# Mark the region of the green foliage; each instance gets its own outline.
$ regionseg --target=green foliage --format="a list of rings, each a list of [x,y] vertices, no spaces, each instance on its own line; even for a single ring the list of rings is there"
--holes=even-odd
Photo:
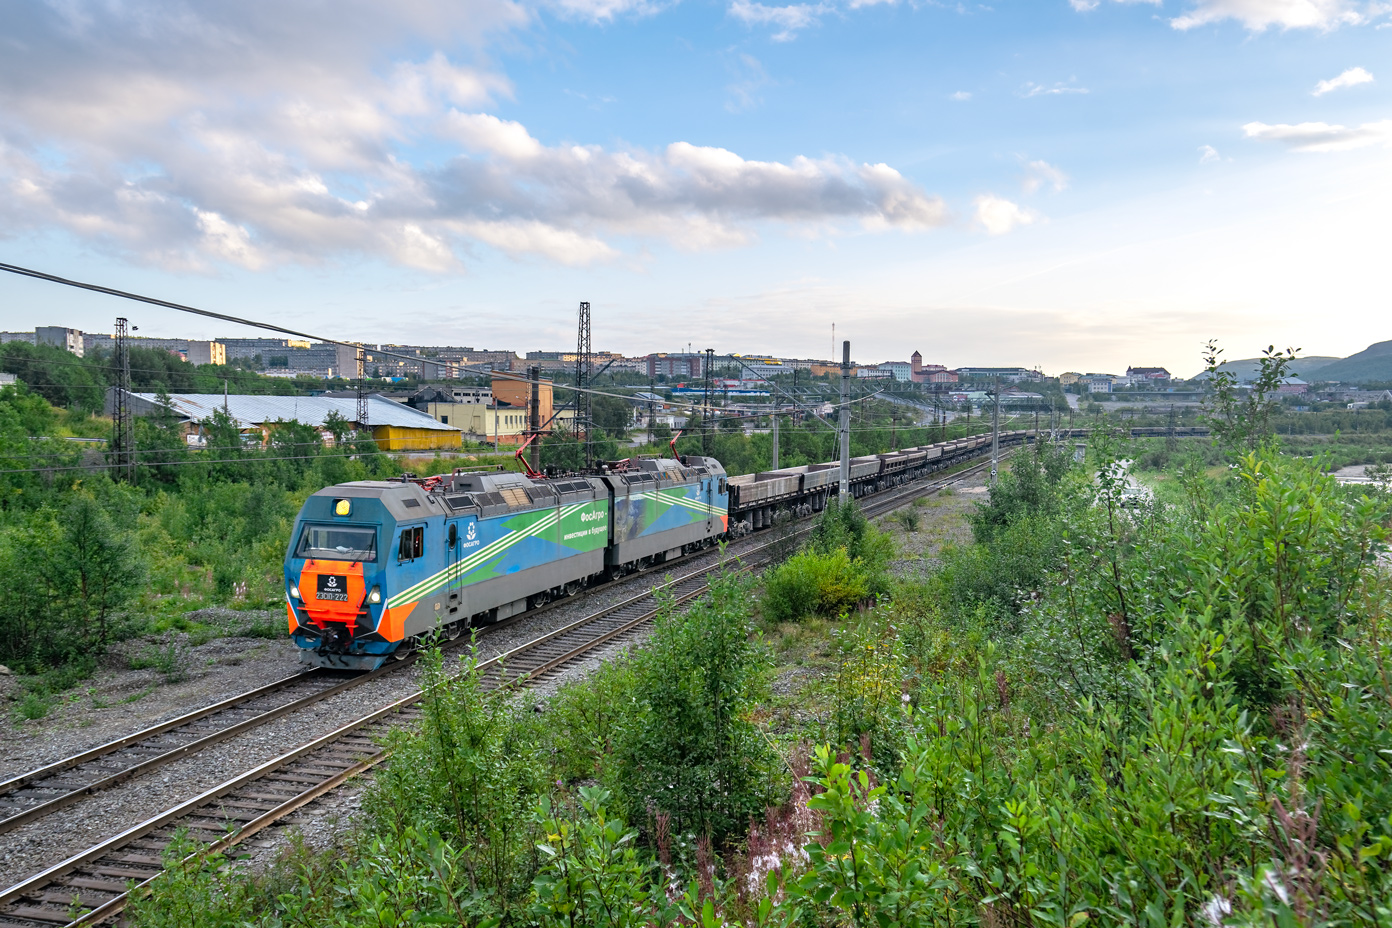
[[[1274,435],[1272,420],[1278,405],[1278,389],[1297,357],[1295,350],[1278,351],[1271,346],[1264,350],[1256,377],[1247,390],[1239,390],[1237,376],[1232,370],[1222,368],[1221,351],[1211,339],[1206,345],[1204,359],[1210,392],[1204,417],[1215,443],[1232,453],[1255,450]]]
[[[774,623],[794,621],[813,615],[836,618],[869,598],[887,593],[889,588],[886,568],[894,552],[893,539],[876,529],[852,501],[843,506],[833,500],[819,516],[805,548],[764,573],[761,612],[765,620]]]
[[[800,908],[827,912],[834,923],[902,928],[938,923],[950,905],[952,881],[945,876],[943,863],[925,858],[920,850],[940,841],[931,807],[919,802],[913,778],[902,783],[897,791],[873,783],[867,771],[854,772],[849,764],[838,762],[825,746],[817,749],[816,765],[821,791],[809,800],[809,807],[823,816],[822,840],[807,844],[808,871],[787,886],[792,903],[783,914],[785,924],[796,924]]]
[[[102,370],[97,364],[79,359],[61,348],[45,345],[35,345],[23,342],[11,342],[0,345],[0,369],[13,374],[36,394],[55,407],[74,407],[97,414],[102,409],[107,381]]]
[[[228,885],[218,878],[218,869],[227,862],[222,854],[190,859],[201,847],[184,832],[179,832],[160,855],[165,869],[155,884],[155,891],[148,895],[132,893],[126,912],[130,923],[141,928],[181,928],[194,924],[211,928],[242,928],[251,912],[251,900],[235,883]]]
[[[989,545],[1002,533],[1021,520],[1056,519],[1064,503],[1064,481],[1074,470],[1070,452],[1062,445],[1041,441],[1016,453],[990,489],[987,503],[979,507],[968,516],[976,543]]]
[[[543,800],[538,813],[545,839],[538,845],[544,860],[533,885],[532,914],[538,925],[566,927],[601,925],[611,928],[635,928],[651,924],[653,900],[663,900],[663,889],[652,861],[639,853],[635,843],[639,833],[608,815],[606,807],[611,795],[601,788],[588,787],[580,789],[580,814],[574,818],[555,812],[549,800]]]
[[[849,749],[857,748],[881,772],[897,769],[903,734],[904,710],[908,696],[904,691],[907,675],[904,641],[883,611],[877,609],[862,622],[834,632],[837,663],[831,702],[830,723],[825,734],[830,743]]]
[[[869,579],[862,567],[851,559],[845,548],[837,548],[826,554],[810,548],[799,552],[765,573],[761,607],[764,620],[775,623],[799,620],[814,615],[834,618],[853,608],[867,597],[870,588]]]
[[[747,716],[757,699],[762,651],[751,638],[750,582],[740,574],[729,573],[710,582],[710,592],[682,613],[664,609],[636,664],[631,711],[616,734],[613,763],[609,781],[629,820],[641,821],[657,811],[669,814],[674,831],[706,836],[718,844],[737,834],[750,815],[762,810],[770,797],[772,757],[765,740]]]
[[[482,691],[472,655],[456,673],[447,673],[438,648],[424,652],[422,719],[418,732],[395,731],[391,739],[392,760],[377,776],[364,804],[375,822],[374,836],[380,841],[416,854],[421,836],[438,835],[450,845],[450,866],[469,893],[472,910],[507,919],[524,904],[537,863],[537,833],[532,811],[546,781],[537,757],[536,736],[525,713],[507,699]]]
[[[128,526],[133,520],[130,496],[110,487],[103,500],[86,490],[72,493],[55,508],[45,508],[29,514],[7,531],[0,543],[0,564],[9,580],[11,593],[0,601],[0,654],[8,662],[39,666],[57,664],[81,655],[99,655],[112,640],[124,633],[124,609],[136,594],[145,571]]]
[[[637,678],[637,663],[629,658],[606,662],[589,673],[585,679],[563,685],[551,698],[545,714],[544,736],[552,758],[551,765],[558,778],[566,782],[605,778],[614,742],[631,706]]]
[[[132,670],[153,669],[160,673],[166,683],[179,682],[187,678],[188,652],[173,635],[166,634],[160,643],[149,645],[137,656],[130,659],[128,663]]]
[[[559,429],[541,440],[541,462],[544,469],[552,469],[562,471],[574,471],[583,468],[585,463],[585,446],[580,437],[564,429]],[[591,455],[594,460],[613,460],[620,457],[620,448],[616,441],[604,435],[597,434],[591,441]]]
[[[917,506],[910,506],[892,513],[891,519],[895,522],[906,532],[915,533],[919,530],[922,520],[922,516]]]

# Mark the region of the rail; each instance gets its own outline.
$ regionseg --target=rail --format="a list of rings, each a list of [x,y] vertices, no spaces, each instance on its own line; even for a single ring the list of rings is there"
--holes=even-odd
[[[200,854],[220,852],[249,838],[385,759],[382,736],[392,727],[419,719],[420,690],[237,776],[0,892],[0,926],[95,925],[121,912],[133,892],[145,892],[163,870],[163,855],[178,830],[202,838]],[[716,563],[665,582],[476,665],[484,688],[532,686],[590,652],[633,635],[659,613],[662,597],[677,605],[692,600],[708,589],[708,577],[723,565]],[[877,495],[864,511],[873,518],[916,497],[931,494],[990,465],[984,461],[930,483],[916,482]],[[740,569],[752,569],[774,559],[792,541],[813,530],[809,525],[744,552]],[[89,910],[75,918],[69,917],[74,905]]]

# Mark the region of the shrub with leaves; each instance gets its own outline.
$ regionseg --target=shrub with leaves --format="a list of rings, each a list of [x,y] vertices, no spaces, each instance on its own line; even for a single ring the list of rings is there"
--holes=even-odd
[[[739,833],[751,814],[761,811],[771,798],[775,761],[764,738],[748,715],[761,694],[763,649],[752,639],[750,581],[741,574],[729,573],[711,580],[709,593],[681,613],[669,609],[657,618],[650,641],[636,654],[632,707],[616,736],[609,784],[629,821],[644,821],[657,812],[668,813],[673,831],[705,837],[718,844]]]

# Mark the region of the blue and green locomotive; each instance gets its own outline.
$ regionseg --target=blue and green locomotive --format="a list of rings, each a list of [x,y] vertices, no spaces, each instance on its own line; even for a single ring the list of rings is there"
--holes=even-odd
[[[434,477],[345,483],[320,490],[307,500],[296,521],[284,564],[289,631],[305,663],[326,667],[369,670],[410,651],[423,636],[436,631],[453,638],[473,624],[494,622],[575,592],[587,584],[663,562],[721,539],[729,528],[726,472],[712,457],[628,461],[592,476],[537,478],[502,472],[458,472]]]

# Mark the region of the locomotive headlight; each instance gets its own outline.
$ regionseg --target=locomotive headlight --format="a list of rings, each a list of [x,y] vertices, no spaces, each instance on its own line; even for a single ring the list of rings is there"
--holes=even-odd
[[[378,604],[383,600],[379,586],[374,586],[367,597],[367,601],[372,604]]]
[[[293,599],[299,599],[301,598],[297,583],[292,583],[289,589],[290,597]]]

